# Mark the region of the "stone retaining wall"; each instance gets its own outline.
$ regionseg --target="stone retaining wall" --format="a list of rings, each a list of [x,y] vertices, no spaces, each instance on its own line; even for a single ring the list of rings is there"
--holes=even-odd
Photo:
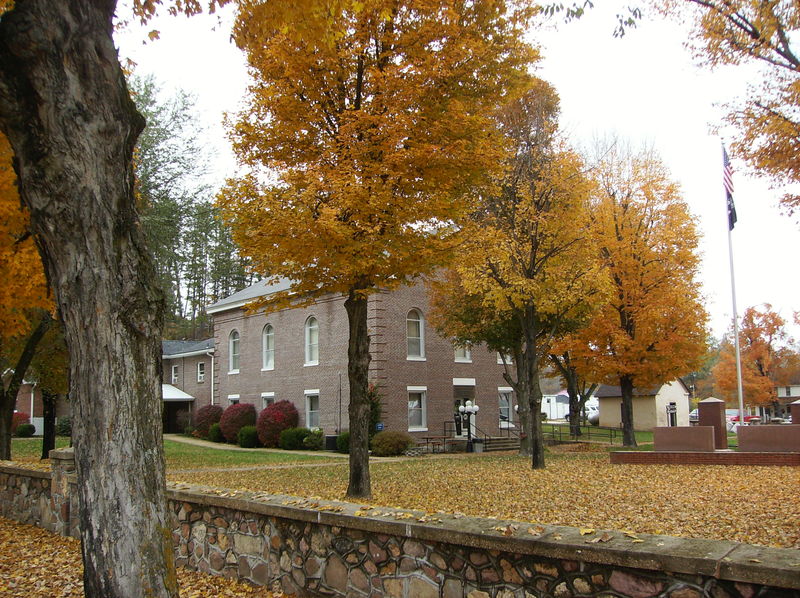
[[[582,530],[571,528],[382,508],[367,508],[351,503],[319,501],[260,493],[229,492],[175,483],[167,490],[177,565],[261,584],[274,585],[300,596],[339,596],[345,598],[552,598],[750,598],[774,596],[800,598],[800,551],[759,547],[729,542]],[[53,459],[54,475],[0,465],[0,494],[3,516],[56,529],[61,533],[74,532],[74,474],[70,473],[68,458]]]
[[[672,451],[615,451],[610,453],[610,464],[642,464],[655,465],[659,464],[680,465],[739,465],[762,466],[800,466],[800,453],[766,453],[726,451],[706,452]]]

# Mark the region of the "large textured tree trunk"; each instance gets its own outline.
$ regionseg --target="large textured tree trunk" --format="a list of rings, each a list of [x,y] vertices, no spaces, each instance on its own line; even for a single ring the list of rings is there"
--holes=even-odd
[[[371,498],[371,487],[369,467],[369,425],[370,405],[368,397],[368,370],[370,361],[369,346],[370,342],[367,324],[367,312],[368,300],[366,295],[352,289],[345,303],[349,325],[348,356],[348,376],[350,397],[348,410],[349,418],[350,444],[348,498]]]
[[[154,270],[143,243],[134,204],[131,158],[135,140],[144,125],[129,97],[112,38],[113,0],[20,0],[0,21],[0,126],[13,145],[22,201],[31,212],[31,223],[64,325],[70,359],[75,451],[80,503],[79,511],[86,597],[177,597],[177,587],[165,499],[164,462],[160,431],[159,343],[164,302],[155,285]]]
[[[18,393],[36,350],[37,346],[48,330],[52,321],[50,314],[44,313],[39,323],[28,338],[6,385],[0,381],[0,423],[0,460],[11,460],[11,426]]]
[[[626,375],[620,377],[620,384],[622,399],[622,410],[623,442],[624,446],[634,447],[638,446],[636,441],[634,429],[633,404],[633,390],[634,386],[632,378]]]

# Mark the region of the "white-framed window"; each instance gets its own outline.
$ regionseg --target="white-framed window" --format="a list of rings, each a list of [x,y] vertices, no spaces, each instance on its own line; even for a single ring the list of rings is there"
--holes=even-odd
[[[229,374],[239,374],[240,354],[240,336],[238,331],[234,329],[229,333]]]
[[[275,392],[261,392],[262,405],[262,409],[266,409],[267,407],[275,402]]]
[[[319,328],[317,319],[313,316],[311,316],[306,320],[305,327],[305,361],[304,365],[309,366],[319,364]]]
[[[319,389],[313,389],[304,391],[305,396],[306,418],[306,427],[311,428],[320,428],[320,412]]]
[[[240,395],[238,394],[231,394],[227,396],[229,404],[229,405],[238,404],[240,401]]]
[[[202,384],[205,380],[205,362],[198,362],[197,365],[197,382]]]
[[[179,378],[179,366],[177,365],[172,365],[171,368],[171,384],[174,385],[178,384]]]
[[[461,346],[456,344],[455,349],[455,362],[460,363],[472,363],[471,351],[471,347],[468,345]]]
[[[262,370],[274,370],[274,358],[275,348],[274,329],[271,324],[266,324],[262,331]]]
[[[411,309],[407,315],[407,359],[412,360],[425,360],[425,323],[421,312],[416,309]]]
[[[498,387],[499,413],[499,423],[501,428],[513,427],[513,413],[512,409],[513,399],[513,390],[509,387]]]
[[[423,386],[407,386],[408,396],[408,431],[427,431],[427,387]]]
[[[513,360],[510,354],[503,354],[499,352],[497,352],[497,363],[502,365],[505,361],[505,364],[509,364],[513,363]]]

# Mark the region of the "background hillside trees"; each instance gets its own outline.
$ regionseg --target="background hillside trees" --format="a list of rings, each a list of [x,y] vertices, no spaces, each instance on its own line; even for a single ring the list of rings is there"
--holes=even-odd
[[[200,141],[202,129],[192,109],[194,98],[180,91],[166,98],[153,77],[131,76],[129,80],[133,99],[147,124],[138,139],[134,157],[137,205],[148,247],[152,253],[160,286],[166,298],[165,336],[172,338],[204,338],[210,334],[210,323],[205,313],[206,306],[244,287],[252,281],[245,269],[246,262],[240,257],[229,232],[212,200],[212,189],[203,181],[209,159]]]
[[[522,39],[530,10],[517,11],[510,2],[466,3],[449,0],[422,2],[374,0],[327,3],[309,0],[290,3],[240,1],[233,37],[245,53],[255,82],[250,87],[247,109],[232,124],[231,134],[238,157],[254,173],[229,182],[219,201],[234,228],[234,237],[257,272],[294,279],[292,292],[274,297],[272,305],[309,301],[324,293],[343,294],[350,326],[348,356],[350,443],[350,478],[347,494],[352,497],[369,497],[368,440],[369,401],[368,396],[369,337],[366,308],[368,295],[379,288],[393,288],[431,270],[444,261],[452,247],[453,221],[459,219],[502,156],[503,144],[490,117],[500,104],[518,95],[530,81],[526,69],[538,56]]]
[[[620,385],[623,399],[622,417],[624,445],[636,446],[633,423],[633,388],[663,383],[697,369],[706,350],[706,313],[702,305],[697,278],[699,259],[697,252],[698,235],[692,218],[676,184],[657,157],[650,151],[634,153],[616,143],[599,149],[595,172],[597,182],[593,210],[593,229],[612,288],[608,302],[599,308],[587,326],[576,333],[576,342],[571,343],[571,354],[592,366],[588,376],[592,381]]]

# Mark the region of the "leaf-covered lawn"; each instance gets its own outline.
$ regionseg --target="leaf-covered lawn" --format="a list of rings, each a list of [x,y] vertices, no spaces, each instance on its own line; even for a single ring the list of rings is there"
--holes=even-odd
[[[75,598],[83,596],[82,583],[82,567],[79,540],[62,537],[39,528],[0,517],[0,596],[7,598]],[[178,568],[178,579],[180,587],[180,595],[184,598],[205,598],[209,597],[232,598],[277,598],[283,594],[270,592],[264,587],[257,587],[227,579]]]
[[[800,483],[800,468],[788,467],[611,465],[606,451],[600,454],[549,454],[547,470],[531,471],[528,460],[515,456],[468,458],[416,459],[399,462],[371,464],[371,474],[374,505],[514,519],[531,522],[702,538],[713,538],[775,546],[800,548],[800,503],[796,498]],[[329,467],[169,475],[169,480],[220,487],[342,500],[346,491],[348,471],[346,463]]]
[[[343,459],[321,453],[317,456],[307,455],[284,451],[270,451],[255,449],[251,451],[236,451],[191,445],[172,440],[164,439],[164,445],[167,470],[238,467],[300,463],[324,463]],[[41,452],[42,438],[13,438],[12,443],[12,457],[15,462],[38,465]],[[57,437],[57,448],[69,446],[69,439],[65,437]],[[46,464],[41,467],[50,468]]]
[[[274,465],[290,463],[321,463],[335,461],[348,461],[323,453],[316,455],[299,454],[289,451],[271,451],[256,449],[245,451],[236,451],[198,446],[186,444],[176,441],[165,439],[164,445],[167,470],[225,467],[243,467],[261,465]]]

